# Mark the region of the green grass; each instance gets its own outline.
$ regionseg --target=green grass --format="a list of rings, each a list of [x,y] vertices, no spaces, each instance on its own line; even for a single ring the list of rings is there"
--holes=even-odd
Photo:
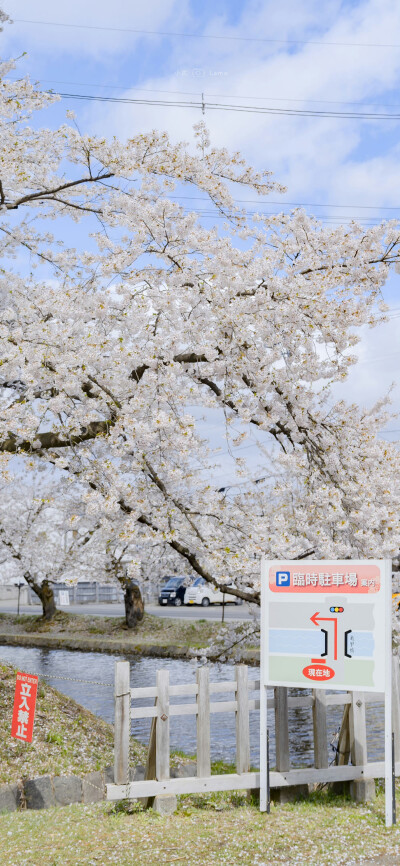
[[[260,814],[256,805],[248,801],[242,792],[220,795],[181,797],[176,815],[162,819],[151,810],[145,813],[137,803],[127,810],[125,805],[104,803],[93,806],[74,806],[37,812],[15,813],[0,817],[0,851],[2,866],[96,866],[102,864],[120,866],[158,866],[176,863],[180,866],[276,866],[286,864],[296,866],[349,866],[366,862],[378,864],[395,864],[399,861],[400,841],[400,828],[385,829],[383,791],[379,790],[377,798],[371,805],[357,806],[343,798],[317,793],[307,800],[292,805],[272,806],[270,815]]]
[[[51,622],[45,622],[39,612],[33,615],[18,616],[11,614],[0,614],[0,634],[8,635],[43,635],[60,640],[60,646],[64,638],[71,638],[88,640],[102,638],[102,646],[112,648],[113,642],[124,643],[127,649],[140,649],[141,645],[165,646],[172,645],[184,648],[200,649],[206,646],[212,638],[220,634],[225,627],[218,622],[201,620],[193,622],[172,618],[163,618],[146,614],[135,630],[128,629],[123,618],[115,617],[92,617],[58,611]]]
[[[79,775],[113,764],[113,728],[77,703],[39,680],[33,739],[32,743],[26,743],[10,737],[10,733],[15,687],[15,670],[8,665],[0,664],[0,783],[14,782],[22,778],[32,778],[42,775],[75,774]],[[147,750],[131,737],[131,754],[130,758],[132,765],[145,761]]]
[[[0,662],[0,784],[18,781],[23,778],[33,778],[44,775],[80,775],[114,764],[114,738],[113,727],[70,698],[51,687],[39,679],[33,738],[32,743],[26,743],[10,737],[16,677],[16,671],[10,666]],[[147,747],[130,737],[130,767],[146,763]],[[196,759],[179,750],[171,753],[171,768]]]
[[[236,764],[232,763],[227,763],[221,760],[212,762],[211,771],[212,775],[216,775],[237,773]]]

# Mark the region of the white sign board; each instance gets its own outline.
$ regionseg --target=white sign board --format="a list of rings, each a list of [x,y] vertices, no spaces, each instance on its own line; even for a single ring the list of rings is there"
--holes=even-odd
[[[59,593],[58,598],[58,602],[59,604],[64,606],[68,606],[70,602],[69,599],[69,594],[68,590],[60,590]]]
[[[262,663],[264,682],[269,685],[382,692],[386,667],[385,637],[390,630],[391,564],[387,575],[386,561],[300,561],[264,561],[262,573]],[[389,590],[389,606],[387,600]]]
[[[375,692],[385,691],[385,751],[388,774],[391,763],[391,560],[293,561],[266,561],[262,564],[261,587],[261,681],[266,724],[266,686],[301,687],[305,688]]]

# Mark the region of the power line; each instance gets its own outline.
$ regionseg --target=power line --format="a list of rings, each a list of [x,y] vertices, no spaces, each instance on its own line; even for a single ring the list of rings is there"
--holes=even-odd
[[[349,220],[357,222],[364,225],[378,225],[382,222],[382,218],[378,216],[358,217],[357,215],[345,214],[337,214],[333,215],[325,214],[319,214],[317,219],[322,221],[331,223],[335,225],[339,225]],[[244,216],[251,217],[257,215],[269,217],[272,216],[290,216],[292,212],[281,209],[280,211],[251,210],[245,209],[237,215],[240,217],[243,213]],[[185,208],[185,216],[191,213],[195,213],[204,218],[218,219],[223,220],[227,218],[227,215],[219,213],[209,209]]]
[[[339,226],[343,224],[347,225],[350,221],[355,222],[365,227],[373,227],[378,225],[386,219],[381,216],[359,216],[347,213],[348,214],[318,214],[315,218],[323,223],[332,225],[332,227]],[[181,206],[185,216],[195,213],[202,219],[225,220],[232,217],[232,213],[221,213],[215,210],[203,208]],[[238,213],[234,214],[237,218],[246,217],[250,218],[257,215],[267,217],[291,216],[291,211],[286,210],[282,209],[273,211],[258,209],[254,210],[244,209]],[[179,206],[179,194],[174,200]],[[391,219],[395,219],[394,215]]]
[[[396,206],[351,204],[325,202],[321,203],[309,202],[295,202],[283,200],[279,201],[268,199],[235,199],[235,203],[246,204],[253,204],[256,206],[260,204],[277,205],[297,207],[320,207],[367,210],[381,210],[400,211],[400,204]],[[131,86],[106,85],[100,84],[101,85],[76,82],[67,82],[48,79],[42,79],[43,81],[81,86],[100,86],[100,87],[137,90],[142,92],[180,94],[186,93],[186,91],[155,90],[153,89],[139,88]],[[179,195],[178,198],[182,200],[202,201],[208,203],[209,199],[197,196]],[[323,100],[286,100],[289,101],[295,101],[328,102],[334,104],[363,104],[361,103],[343,103]],[[253,98],[257,99],[261,97],[244,97],[238,97],[242,99]],[[177,198],[174,196],[165,196],[168,198]],[[221,94],[209,94],[213,96],[218,96]],[[285,101],[284,96],[278,99]],[[196,90],[192,95],[198,95]],[[17,81],[20,79],[9,79]]]
[[[374,218],[360,217],[356,215],[347,214],[332,216],[319,214],[316,218],[322,223],[338,227],[343,224],[348,225],[349,222],[355,222],[360,225],[366,227],[372,227],[380,225],[384,220],[378,217]],[[282,210],[271,212],[259,211],[251,212],[247,211],[235,215],[239,218],[242,216],[249,217],[254,217],[257,213],[261,216],[268,217],[291,216],[291,212]],[[189,210],[185,211],[185,215],[192,213],[196,213],[202,218],[207,219],[224,220],[228,218],[228,214],[223,214],[211,211],[204,212],[194,208]],[[233,214],[229,214],[230,219]]]
[[[292,202],[284,200],[280,201],[265,199],[255,200],[257,199],[235,199],[235,203],[248,203],[256,205],[261,204],[285,205],[297,207],[321,207],[365,209],[376,210],[400,210],[400,204],[396,206],[370,205],[350,204],[335,204],[327,202],[321,203],[297,202]],[[183,200],[194,200],[208,202],[210,200],[203,197],[193,196],[179,195],[179,198]]]
[[[333,215],[323,214],[319,214],[315,218],[325,224],[330,225],[334,228],[350,222],[354,222],[366,228],[377,226],[384,221],[384,217],[378,216],[374,217],[370,216],[366,217],[360,217],[353,214],[337,214]],[[184,217],[194,213],[202,219],[222,220],[226,220],[233,217],[231,213],[219,213],[217,210],[182,207]],[[269,217],[291,216],[291,212],[286,210],[267,211],[258,209],[254,210],[243,209],[243,211],[236,215],[239,219],[241,216],[250,218],[257,215]],[[179,205],[179,195],[176,196],[175,202]]]
[[[297,44],[348,47],[383,48],[400,48],[400,44],[384,43],[363,43],[345,42],[322,40],[301,40],[273,39],[261,37],[227,36],[229,35],[183,33],[179,32],[146,30],[142,29],[126,28],[128,27],[120,28],[108,26],[90,25],[71,23],[25,19],[13,19],[15,23],[20,23],[80,29],[110,32],[131,33],[140,35],[161,36],[165,37],[203,39],[212,40],[242,42],[254,42],[270,44],[278,44],[299,45]]]
[[[204,113],[204,109],[220,111],[298,117],[312,117],[332,119],[373,120],[377,121],[386,120],[400,120],[400,114],[388,113],[330,111],[306,109],[294,109],[265,106],[244,106],[229,104],[198,101],[172,100],[119,97],[86,94],[64,93],[60,92],[53,94],[65,99],[74,99],[80,101],[96,101],[108,103],[157,106],[180,108],[200,109]]]
[[[279,97],[235,94],[210,92],[204,95],[209,97],[247,100],[288,102],[320,104],[343,105],[354,105],[374,107],[400,108],[400,104],[386,103],[378,103],[354,101],[316,99],[284,97]],[[83,82],[69,81],[42,78],[41,82],[72,86],[91,87],[98,87],[106,89],[115,89],[127,91],[132,90],[147,93],[159,93],[175,95],[200,96],[200,91],[172,90],[149,88],[145,88],[130,84],[123,85]],[[17,81],[21,79],[9,77],[11,78],[9,80]]]

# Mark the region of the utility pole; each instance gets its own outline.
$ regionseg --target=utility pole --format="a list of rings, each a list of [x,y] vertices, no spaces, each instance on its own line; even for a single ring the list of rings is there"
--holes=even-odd
[[[23,582],[19,582],[17,583],[18,591],[18,595],[17,612],[18,617],[20,613],[20,591],[24,584]]]

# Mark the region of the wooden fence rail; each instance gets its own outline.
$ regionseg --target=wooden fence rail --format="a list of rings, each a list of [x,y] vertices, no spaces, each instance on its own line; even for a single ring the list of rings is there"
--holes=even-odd
[[[157,670],[156,686],[131,688],[129,662],[115,662],[115,743],[114,784],[107,785],[107,799],[112,800],[128,798],[144,798],[149,806],[155,796],[225,790],[255,789],[260,787],[259,773],[250,772],[250,737],[249,712],[260,708],[260,680],[248,680],[247,665],[236,665],[234,681],[210,682],[208,667],[197,669],[195,684],[170,685],[168,669]],[[352,795],[357,799],[369,799],[372,795],[373,780],[384,775],[384,762],[368,763],[365,707],[369,703],[383,702],[384,694],[354,692],[329,694],[315,689],[311,695],[290,696],[288,688],[274,688],[274,697],[268,699],[268,708],[275,711],[276,770],[270,773],[270,788],[282,788],[319,783],[353,781]],[[170,718],[185,715],[195,716],[197,729],[197,776],[170,779]],[[211,776],[210,714],[234,712],[236,719],[236,773]],[[290,756],[288,711],[292,708],[309,708],[312,712],[314,739],[314,768],[291,769]],[[145,781],[129,781],[129,741],[131,720],[152,718],[148,760]],[[342,706],[344,710],[335,766],[328,766],[327,707]],[[395,736],[396,756],[400,758],[400,675],[398,658],[393,658],[393,728]],[[131,702],[146,698],[154,702],[147,706],[131,706]],[[171,698],[193,698],[189,703],[171,702]],[[223,696],[222,700],[212,700],[213,695]],[[400,773],[400,760],[396,765],[396,773]],[[348,765],[349,755],[353,764]]]

